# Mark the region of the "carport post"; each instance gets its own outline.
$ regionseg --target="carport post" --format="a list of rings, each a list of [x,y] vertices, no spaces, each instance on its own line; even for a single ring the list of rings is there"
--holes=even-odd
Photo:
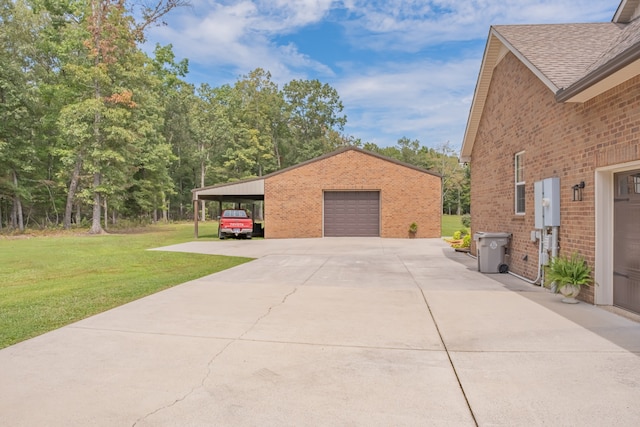
[[[199,203],[196,195],[196,199],[194,201],[194,232],[196,240],[198,237],[198,223],[199,211],[198,206],[199,208]]]

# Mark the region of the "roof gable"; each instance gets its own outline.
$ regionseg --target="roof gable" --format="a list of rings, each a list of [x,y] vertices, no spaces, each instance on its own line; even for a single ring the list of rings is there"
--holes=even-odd
[[[623,0],[611,23],[532,25],[508,25],[491,27],[465,132],[460,155],[462,161],[469,161],[492,78],[494,69],[507,52],[511,52],[553,92],[558,102],[584,102],[640,74],[640,19],[636,19],[640,14],[640,0]]]
[[[269,177],[284,173],[297,168],[303,167],[309,164],[323,160],[343,153],[349,151],[354,151],[359,153],[377,158],[381,160],[412,169],[428,174],[441,177],[439,174],[432,171],[429,171],[413,165],[373,152],[353,146],[345,147],[315,158],[281,170],[272,173],[263,177],[264,179],[268,179]]]
[[[271,177],[332,157],[333,157],[348,151],[353,151],[404,167],[441,178],[441,175],[395,159],[355,147],[346,147],[298,164],[272,173],[261,177],[250,178],[243,180],[198,188],[192,190],[194,200],[209,196],[255,196],[264,195],[264,182]]]

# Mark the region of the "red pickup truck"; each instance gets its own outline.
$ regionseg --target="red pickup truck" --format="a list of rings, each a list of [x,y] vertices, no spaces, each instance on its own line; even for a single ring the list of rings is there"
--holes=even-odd
[[[221,239],[231,236],[251,239],[253,231],[253,220],[250,218],[245,210],[234,209],[232,210],[224,210],[219,219],[218,237]]]

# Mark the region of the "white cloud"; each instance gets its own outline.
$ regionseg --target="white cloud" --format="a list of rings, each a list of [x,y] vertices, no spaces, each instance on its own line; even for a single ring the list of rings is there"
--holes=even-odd
[[[169,27],[154,28],[149,35],[150,41],[173,45],[177,58],[188,58],[197,76],[232,76],[226,81],[207,81],[214,85],[234,82],[237,77],[259,67],[270,71],[275,82],[282,84],[294,78],[321,78],[337,89],[348,114],[347,133],[381,145],[392,145],[403,135],[431,146],[449,140],[456,145],[461,141],[479,68],[483,45],[491,24],[505,24],[610,21],[617,5],[609,1],[576,0],[254,0],[192,0],[192,7],[176,11],[168,17]],[[326,19],[343,26],[345,32],[342,42],[365,58],[353,57],[350,64],[325,62],[299,50],[294,37],[299,30],[321,23]],[[475,40],[468,53],[446,51],[441,44]],[[428,59],[429,50],[442,49],[441,60]]]
[[[433,146],[448,140],[455,145],[461,141],[477,76],[480,57],[444,62],[423,60],[410,64],[382,64],[362,75],[352,74],[335,83],[337,89],[346,108],[348,119],[347,131],[366,142],[373,142],[382,146],[394,145],[400,137],[406,136],[411,139],[418,139],[425,145]]]
[[[612,18],[614,5],[588,0],[441,0],[419,1],[391,0],[350,0],[343,3],[354,18],[345,23],[354,46],[358,46],[376,50],[395,49],[411,52],[427,46],[449,41],[464,41],[487,37],[489,25],[498,24],[547,23],[608,21]]]
[[[273,39],[279,36],[295,34],[299,29],[321,22],[333,10],[345,10],[350,19],[340,22],[346,30],[346,42],[360,51],[385,52],[416,52],[423,48],[444,42],[486,39],[490,24],[520,23],[573,22],[610,20],[613,7],[591,0],[329,0],[230,0],[222,2],[195,0],[192,7],[175,11],[168,19],[171,26],[153,29],[149,38],[174,45],[177,52],[195,62],[210,65],[218,64],[235,66],[239,70],[261,66],[269,69],[307,67],[315,72],[330,73],[331,64],[323,64],[299,53],[295,45],[280,45]]]
[[[258,0],[260,10],[265,12],[263,16],[265,27],[275,32],[288,32],[300,27],[320,21],[331,10],[333,0]]]
[[[333,74],[329,67],[298,51],[296,46],[292,44],[279,45],[271,41],[271,34],[280,30],[292,31],[292,26],[287,26],[286,22],[295,22],[294,26],[308,23],[310,18],[321,19],[320,8],[315,8],[316,12],[308,14],[292,13],[292,17],[281,20],[284,14],[277,14],[279,10],[263,11],[250,1],[242,1],[227,5],[215,4],[204,14],[198,14],[198,9],[193,10],[185,9],[172,20],[170,26],[151,29],[149,40],[163,44],[172,44],[178,57],[188,57],[191,63],[205,67],[226,67],[234,70],[233,75],[238,76],[259,67],[269,70],[274,77],[283,81],[297,74],[294,69],[303,69],[329,75]]]

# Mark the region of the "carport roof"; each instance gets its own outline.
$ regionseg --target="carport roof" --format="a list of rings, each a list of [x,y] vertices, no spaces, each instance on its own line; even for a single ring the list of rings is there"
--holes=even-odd
[[[239,199],[264,200],[264,184],[265,180],[276,175],[343,153],[349,151],[354,151],[384,160],[392,163],[428,174],[440,177],[442,176],[437,173],[372,152],[355,147],[345,147],[335,151],[261,177],[252,178],[240,181],[213,185],[192,190],[193,196],[193,200],[230,200],[233,198]]]
[[[260,177],[236,182],[220,184],[196,189],[192,190],[193,196],[193,200],[226,200],[237,199],[264,200],[264,177]]]

